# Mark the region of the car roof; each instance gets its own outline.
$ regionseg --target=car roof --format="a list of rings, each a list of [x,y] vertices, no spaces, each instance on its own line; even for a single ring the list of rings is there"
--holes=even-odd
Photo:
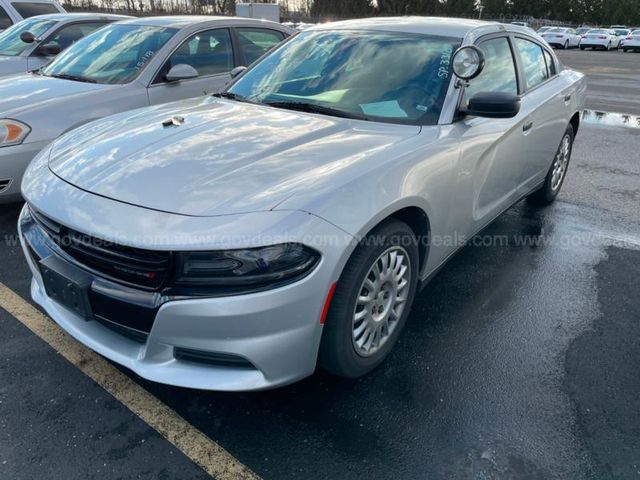
[[[306,31],[345,29],[390,31],[408,33],[428,34],[462,38],[471,31],[478,28],[490,26],[495,26],[497,30],[503,24],[471,19],[436,17],[378,17],[355,20],[348,20],[312,26]],[[514,25],[510,26],[517,28],[525,28]]]
[[[138,25],[177,28],[182,28],[194,25],[214,23],[232,23],[236,25],[240,25],[245,24],[254,26],[260,24],[269,25],[267,26],[275,27],[280,30],[287,30],[287,27],[274,22],[263,20],[238,17],[220,16],[186,15],[181,16],[167,16],[149,17],[135,18],[120,23],[126,23]]]
[[[99,13],[57,13],[55,14],[46,14],[37,16],[29,17],[29,20],[34,19],[43,19],[59,21],[83,20],[102,19],[108,19],[116,21],[135,18],[130,16],[122,15]]]

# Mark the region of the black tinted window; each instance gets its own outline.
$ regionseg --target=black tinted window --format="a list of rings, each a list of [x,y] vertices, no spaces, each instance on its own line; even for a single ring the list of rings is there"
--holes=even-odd
[[[45,3],[29,3],[17,2],[11,4],[24,19],[39,15],[57,13],[61,12],[53,4]]]
[[[535,43],[521,38],[516,38],[515,44],[520,56],[524,72],[527,89],[531,89],[549,78],[547,67],[542,47]]]
[[[0,30],[8,28],[12,25],[12,22],[5,9],[0,6]]]
[[[464,98],[467,100],[477,93],[484,92],[500,92],[509,93],[514,95],[518,94],[516,70],[512,53],[507,38],[503,37],[488,40],[483,42],[478,45],[485,55],[485,65],[483,70],[479,76],[471,80],[465,90]]]
[[[237,28],[239,42],[244,53],[247,64],[252,63],[284,39],[284,34],[273,30],[254,28]]]

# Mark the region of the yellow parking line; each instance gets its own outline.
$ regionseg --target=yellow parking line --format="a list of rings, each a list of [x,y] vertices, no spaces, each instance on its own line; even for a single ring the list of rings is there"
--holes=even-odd
[[[100,356],[82,345],[69,336],[54,322],[6,286],[0,283],[0,306],[53,348],[159,433],[214,478],[221,480],[234,480],[259,479],[257,475],[236,459],[227,451],[188,422],[173,410],[121,372]]]

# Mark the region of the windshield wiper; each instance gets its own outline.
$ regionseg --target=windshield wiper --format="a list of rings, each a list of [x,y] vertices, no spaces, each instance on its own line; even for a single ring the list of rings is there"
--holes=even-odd
[[[221,93],[217,93],[213,94],[214,97],[228,99],[241,102],[256,104],[258,104],[259,103],[248,98],[238,94],[230,92],[219,92]]]
[[[76,81],[88,83],[98,83],[98,82],[92,79],[78,75],[66,74],[58,73],[60,74],[53,74],[49,75],[50,77],[70,80],[72,81]]]
[[[311,113],[315,113],[338,117],[344,118],[364,120],[369,120],[366,116],[348,112],[330,107],[308,102],[300,102],[279,101],[275,102],[268,102],[265,104],[273,107],[301,111]]]

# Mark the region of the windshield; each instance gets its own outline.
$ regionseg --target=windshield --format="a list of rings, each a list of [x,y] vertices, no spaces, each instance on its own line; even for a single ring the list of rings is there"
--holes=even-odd
[[[401,33],[351,31],[314,31],[302,33],[263,59],[230,88],[229,93],[234,96],[283,108],[305,109],[319,113],[370,120],[412,124],[437,124],[451,74],[450,65],[451,54],[460,45],[461,39]]]
[[[593,30],[588,31],[588,34],[607,34],[611,33],[605,30],[604,30],[595,29]]]
[[[555,27],[557,28],[552,28],[548,30],[544,33],[549,33],[553,32],[560,33],[564,33],[568,30],[565,28],[559,28]]]
[[[589,31],[591,29],[585,28],[578,28],[576,31],[577,34],[583,34]]]
[[[80,40],[67,49],[41,72],[47,76],[66,78],[73,80],[107,84],[120,84],[129,82],[138,76],[152,58],[167,42],[176,33],[175,29],[125,24],[112,24]]]
[[[29,32],[33,34],[35,38],[38,38],[54,26],[57,22],[53,20],[41,19],[31,19],[23,21],[0,33],[0,55],[7,56],[18,56],[33,45],[22,41],[19,36],[24,32]]]

